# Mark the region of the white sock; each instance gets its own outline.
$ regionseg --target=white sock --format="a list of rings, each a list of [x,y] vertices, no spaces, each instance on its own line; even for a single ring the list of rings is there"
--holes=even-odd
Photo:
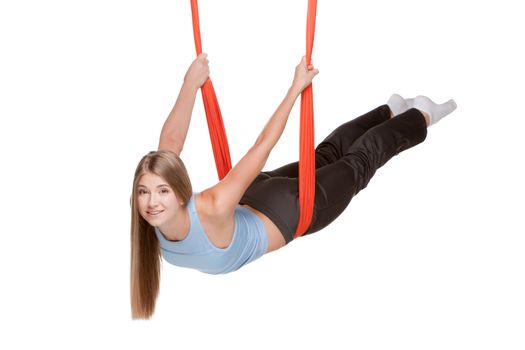
[[[406,100],[405,98],[405,102],[407,103],[408,110],[409,109],[413,108],[414,104],[414,98],[408,98]]]
[[[400,114],[404,112],[409,109],[406,102],[405,101],[401,96],[397,94],[393,94],[389,99],[387,103],[387,104],[394,115],[395,116]]]
[[[452,112],[457,108],[457,104],[452,99],[442,104],[438,104],[434,103],[431,99],[425,96],[420,95],[413,99],[413,108],[419,109],[421,111],[427,112],[430,118],[430,122],[429,126],[435,124],[444,117]]]

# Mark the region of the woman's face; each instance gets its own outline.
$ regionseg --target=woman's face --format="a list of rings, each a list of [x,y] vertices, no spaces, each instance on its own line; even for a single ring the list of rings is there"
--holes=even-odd
[[[179,216],[182,206],[172,189],[163,178],[157,175],[149,173],[145,173],[141,178],[137,187],[137,200],[139,213],[152,226],[158,227],[166,223]]]

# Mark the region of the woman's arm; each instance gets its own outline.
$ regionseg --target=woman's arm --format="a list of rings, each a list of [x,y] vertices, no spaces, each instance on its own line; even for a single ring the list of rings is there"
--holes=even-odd
[[[271,151],[281,136],[287,122],[290,113],[297,98],[304,88],[308,86],[318,71],[311,66],[307,67],[304,56],[300,63],[296,68],[294,80],[286,95],[281,103],[266,125],[254,144],[245,155],[225,177],[222,181],[208,190],[213,203],[213,208],[217,215],[230,216],[247,189],[265,165]]]
[[[175,104],[167,119],[164,124],[160,134],[159,149],[171,150],[179,156],[182,151],[189,127],[196,96],[198,90],[208,78],[209,74],[209,69],[207,56],[204,52],[196,59],[191,64],[185,76],[183,84]]]

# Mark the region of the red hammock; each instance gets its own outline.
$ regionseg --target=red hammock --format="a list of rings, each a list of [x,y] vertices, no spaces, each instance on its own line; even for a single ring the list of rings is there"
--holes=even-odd
[[[300,129],[299,182],[299,195],[300,215],[298,225],[294,238],[301,236],[310,226],[313,212],[315,192],[315,165],[313,92],[312,83],[301,93]],[[211,80],[209,78],[201,88],[204,105],[213,152],[219,178],[221,181],[232,168],[228,143],[220,109]],[[308,0],[306,47],[306,57],[307,65],[310,65],[314,38],[317,0]],[[191,0],[192,20],[197,56],[202,53],[202,48],[197,0]]]

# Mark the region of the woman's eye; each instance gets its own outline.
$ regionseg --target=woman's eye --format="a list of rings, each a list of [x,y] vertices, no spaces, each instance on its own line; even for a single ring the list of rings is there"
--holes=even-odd
[[[164,189],[160,192],[165,193],[169,193],[169,190],[168,189]]]
[[[147,193],[147,192],[143,190],[139,190],[138,192],[140,195],[146,193]]]

